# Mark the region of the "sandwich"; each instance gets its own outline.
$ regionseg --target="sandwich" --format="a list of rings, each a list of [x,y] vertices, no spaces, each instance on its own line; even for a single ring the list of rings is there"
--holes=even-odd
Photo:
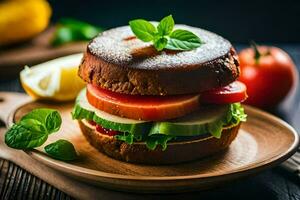
[[[182,45],[178,51],[171,47],[157,48],[158,45],[142,40],[131,25],[111,29],[101,33],[89,42],[79,67],[78,76],[87,83],[86,88],[78,95],[72,115],[74,119],[78,120],[81,131],[89,143],[101,152],[112,158],[127,162],[157,165],[166,164],[171,164],[196,160],[225,150],[237,136],[241,123],[247,119],[241,104],[247,97],[245,84],[236,81],[240,73],[237,55],[231,43],[219,35],[202,29],[184,25],[175,25],[174,30],[185,30],[198,38],[198,45],[192,49],[186,51]],[[171,33],[166,39],[173,37]]]

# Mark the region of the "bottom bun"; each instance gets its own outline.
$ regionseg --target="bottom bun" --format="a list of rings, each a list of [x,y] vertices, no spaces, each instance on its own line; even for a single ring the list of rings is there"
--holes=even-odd
[[[220,139],[215,138],[211,136],[204,138],[192,140],[184,141],[169,142],[167,148],[164,152],[159,145],[155,150],[149,150],[144,142],[136,142],[130,145],[122,141],[118,140],[113,137],[102,134],[95,130],[94,126],[90,125],[86,120],[79,121],[79,124],[83,134],[91,145],[97,149],[101,152],[113,158],[124,161],[132,163],[150,164],[154,165],[169,164],[179,163],[199,159],[221,151],[227,148],[237,136],[240,124],[234,127],[222,130],[222,135]]]

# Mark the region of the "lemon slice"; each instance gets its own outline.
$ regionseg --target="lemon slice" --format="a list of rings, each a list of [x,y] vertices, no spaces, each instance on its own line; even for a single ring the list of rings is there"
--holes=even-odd
[[[26,66],[25,69],[20,72],[20,77],[21,83],[23,87],[27,94],[31,96],[35,99],[46,99],[60,101],[65,101],[74,100],[82,88],[85,87],[85,83],[78,77],[77,73],[80,62],[83,55],[81,54],[76,54],[72,55],[59,58],[37,65],[30,68]]]

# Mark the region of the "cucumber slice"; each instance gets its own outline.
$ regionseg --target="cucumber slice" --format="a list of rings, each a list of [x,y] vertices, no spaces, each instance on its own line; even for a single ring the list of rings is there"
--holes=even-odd
[[[136,140],[146,139],[149,137],[169,136],[174,137],[178,137],[182,136],[186,137],[193,136],[197,136],[205,134],[210,134],[220,139],[223,128],[229,125],[234,125],[237,123],[232,123],[233,116],[236,116],[236,110],[241,110],[239,104],[233,104],[213,106],[206,105],[193,113],[183,117],[163,122],[157,122],[143,121],[125,118],[124,118],[104,112],[90,105],[86,97],[86,88],[77,96],[76,104],[72,114],[74,119],[81,119],[92,120],[99,124],[105,128],[116,130],[125,133],[124,137],[130,136],[127,133],[133,135]]]
[[[209,133],[215,136],[219,137],[218,134],[210,133],[213,131],[210,131],[212,126],[217,125],[222,129],[223,125],[223,119],[227,116],[229,105],[222,106],[206,106],[191,114],[184,117],[169,121],[165,122],[158,122],[153,125],[150,131],[149,135],[153,135],[160,134],[175,136],[196,136]],[[220,132],[219,130],[213,132]]]
[[[116,130],[122,132],[130,133],[136,136],[141,136],[141,135],[149,133],[150,129],[151,129],[152,123],[148,121],[133,120],[133,119],[124,118],[101,111],[89,104],[89,103],[86,97],[86,88],[79,93],[79,94],[76,100],[76,103],[74,109],[72,113],[73,119],[81,119],[92,120],[99,124],[105,128]]]

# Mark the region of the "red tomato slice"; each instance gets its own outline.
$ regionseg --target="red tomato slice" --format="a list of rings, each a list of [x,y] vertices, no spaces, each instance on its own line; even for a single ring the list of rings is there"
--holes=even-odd
[[[158,96],[148,96],[130,95],[117,93],[94,86],[90,84],[87,87],[87,98],[90,104],[98,109],[109,113],[115,115],[132,119],[143,120],[159,121],[183,116],[195,110],[199,107],[199,94],[187,95]]]
[[[244,101],[247,97],[246,91],[246,87],[243,83],[236,81],[227,86],[220,88],[204,92],[200,94],[186,95],[156,96],[146,96],[122,94],[103,89],[89,84],[87,87],[87,98],[89,103],[100,110],[107,112],[111,114],[132,119],[158,121],[181,117],[197,109],[200,105],[200,100],[202,103],[225,104]]]
[[[224,87],[215,89],[208,91],[202,93],[200,98],[203,103],[223,104],[239,102],[241,102],[247,99],[246,86],[242,82],[236,81]]]
[[[99,133],[104,134],[110,136],[114,136],[120,134],[121,134],[121,132],[110,129],[107,129],[103,127],[102,126],[97,124],[96,127],[96,129]]]

